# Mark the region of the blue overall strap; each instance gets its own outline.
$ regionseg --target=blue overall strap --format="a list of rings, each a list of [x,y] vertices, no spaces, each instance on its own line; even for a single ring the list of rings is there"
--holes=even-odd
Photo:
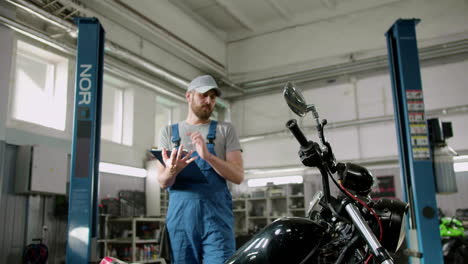
[[[216,129],[218,121],[212,120],[210,124],[209,130],[207,135],[207,139],[209,144],[213,144],[214,146],[214,141],[216,138]]]
[[[171,128],[172,130],[171,134],[172,134],[171,140],[174,145],[175,148],[178,148],[180,144],[181,139],[179,133],[179,127],[177,122],[176,124],[172,124]]]

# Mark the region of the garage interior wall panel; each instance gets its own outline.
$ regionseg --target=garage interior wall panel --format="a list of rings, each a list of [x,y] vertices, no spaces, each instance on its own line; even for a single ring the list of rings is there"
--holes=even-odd
[[[316,104],[321,119],[326,118],[331,124],[335,122],[359,120],[385,116],[389,117],[394,115],[391,82],[388,74],[376,74],[374,75],[357,78],[354,89],[351,77],[349,83],[331,85],[315,88],[310,84],[302,84],[297,86],[302,90],[307,102]],[[255,149],[255,158],[262,154],[258,150],[268,149],[274,151],[279,149],[272,142],[279,141],[288,134],[284,127],[284,122],[290,118],[295,118],[301,121],[302,125],[312,126],[313,122],[310,114],[301,119],[295,115],[286,107],[282,94],[278,92],[270,95],[256,97],[240,101],[236,101],[233,105],[233,120],[236,128],[240,128],[241,136],[253,136],[276,131],[285,131],[284,135],[280,135],[275,139],[260,141],[264,143],[251,141],[243,143],[244,151],[244,156],[249,155],[248,151]],[[327,136],[334,148],[338,159],[385,159],[398,157],[398,153],[395,127],[393,121],[383,121],[332,129],[328,129]],[[422,67],[423,87],[426,111],[450,107],[466,105],[468,76],[468,63],[466,59],[458,62],[445,63],[443,61],[436,65]],[[452,121],[455,137],[448,140],[449,145],[455,149],[466,152],[468,148],[468,112],[437,116],[443,121]],[[280,166],[289,166],[284,158],[271,162]],[[266,164],[258,164],[263,168]],[[255,144],[254,148],[249,145]]]
[[[359,129],[356,127],[345,127],[347,128],[331,129],[326,130],[325,136],[331,145],[337,161],[361,159],[359,137]],[[312,139],[317,142],[320,140],[316,134]]]
[[[134,103],[133,124],[134,128],[133,133],[133,148],[137,149],[139,154],[138,159],[143,162],[148,151],[154,143],[155,127],[155,115],[156,107],[154,107],[156,97],[154,92],[144,89],[134,89]],[[135,167],[144,167],[144,163],[142,162]]]
[[[0,83],[0,140],[5,140],[6,136],[6,123],[8,112],[8,107],[9,105],[8,100],[10,91],[9,87],[10,83],[11,62],[11,55],[13,51],[14,41],[13,42],[14,35],[12,31],[6,27],[0,24],[0,63]],[[6,9],[3,9],[3,5],[9,5],[5,3],[0,3],[0,12],[2,15],[9,16],[9,15]]]
[[[0,263],[21,263],[21,259],[24,247],[26,242],[25,239],[27,213],[27,196],[15,195],[14,184],[14,178],[16,174],[16,155],[17,147],[12,145],[7,144],[3,141],[0,141],[0,212]]]
[[[22,256],[24,247],[32,242],[31,239],[41,237],[44,203],[46,207],[44,218],[48,231],[46,234],[45,241],[49,249],[49,264],[63,263],[65,255],[66,227],[67,222],[65,218],[56,218],[54,215],[54,206],[55,204],[53,196],[36,196],[16,195],[14,188],[14,181],[16,173],[16,155],[18,147],[4,142],[0,140],[0,213],[0,254],[0,263],[22,263]]]
[[[43,242],[48,246],[49,254],[48,263],[52,264],[55,263],[59,264],[65,261],[67,230],[67,216],[55,217],[55,196],[44,196],[36,195],[28,197],[28,202],[26,244],[30,244],[33,238],[34,239],[43,237]],[[43,233],[43,228],[42,224],[47,227],[47,231]]]
[[[398,152],[395,126],[393,122],[384,122],[368,125],[360,126],[360,138],[362,158],[365,159],[370,159],[380,157],[384,157],[397,156]]]
[[[303,94],[308,104],[315,104],[318,113],[321,119],[327,119],[329,123],[339,122],[340,121],[353,120],[357,118],[356,113],[355,94],[353,86],[351,83],[344,83],[313,89],[307,89],[310,88],[306,85],[297,87],[303,90]]]
[[[243,152],[244,168],[273,167],[278,167],[286,165],[295,165],[302,166],[302,165],[297,154],[299,145],[293,137],[273,137],[263,140],[248,142],[250,144],[242,144]]]
[[[468,105],[468,89],[467,85],[468,81],[468,60],[458,62],[424,67],[421,72],[425,104],[426,109],[435,109],[453,106]]]
[[[142,40],[141,48],[139,51],[139,55],[153,62],[157,65],[164,65],[165,68],[179,75],[184,77],[188,80],[195,76],[202,74],[203,72],[179,58],[158,47],[152,43],[146,40]]]
[[[242,103],[233,105],[238,108],[232,112],[241,112],[233,115],[233,118],[240,118],[243,120],[243,124],[238,132],[241,135],[249,135],[265,133],[276,131],[280,131],[285,129],[285,124],[292,116],[291,112],[283,98],[282,94],[280,93],[281,89],[279,91],[272,94],[259,97],[255,97],[248,99],[244,99]]]
[[[368,77],[358,79],[356,84],[357,88],[356,99],[358,107],[358,118],[361,119],[383,116],[388,115],[393,115],[393,101],[391,91],[391,86],[390,79],[388,75],[377,75]]]

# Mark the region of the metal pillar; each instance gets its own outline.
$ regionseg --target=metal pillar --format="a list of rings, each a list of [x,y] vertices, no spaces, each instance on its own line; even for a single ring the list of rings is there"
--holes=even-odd
[[[392,83],[395,114],[395,120],[399,146],[403,193],[405,200],[410,203],[410,222],[408,236],[411,250],[418,250],[421,263],[443,263],[443,257],[441,247],[441,239],[439,233],[439,225],[433,169],[433,164],[430,151],[427,127],[425,115],[415,28],[420,19],[398,19],[386,34],[387,41],[389,65]],[[417,234],[417,241],[411,239],[412,234]],[[419,260],[414,259],[413,263]]]
[[[75,21],[79,28],[78,33],[77,49],[75,106],[72,148],[69,205],[68,232],[66,263],[89,263],[92,251],[95,247],[97,232],[97,219],[98,215],[97,204],[100,137],[103,69],[104,41],[105,33],[97,18],[77,18]]]

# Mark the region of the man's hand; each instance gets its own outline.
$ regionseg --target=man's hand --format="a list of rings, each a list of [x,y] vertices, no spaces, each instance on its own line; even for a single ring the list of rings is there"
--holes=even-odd
[[[206,145],[205,141],[200,132],[194,132],[186,134],[190,137],[192,142],[195,146],[197,152],[200,157],[209,163],[214,170],[222,177],[236,184],[240,184],[244,179],[243,164],[242,158],[240,150],[226,153],[226,160],[223,160],[210,153]]]
[[[192,143],[193,145],[194,143],[197,152],[200,157],[205,160],[208,160],[212,155],[209,151],[207,147],[204,139],[200,132],[196,131],[198,132],[195,132],[187,133],[187,136],[190,136]]]
[[[189,164],[197,158],[198,157],[194,157],[190,158],[193,151],[188,152],[184,156],[183,151],[183,145],[181,144],[178,149],[175,149],[175,147],[171,153],[170,157],[168,156],[167,149],[163,148],[162,154],[163,160],[168,171],[169,177],[173,177],[179,173],[181,171]]]

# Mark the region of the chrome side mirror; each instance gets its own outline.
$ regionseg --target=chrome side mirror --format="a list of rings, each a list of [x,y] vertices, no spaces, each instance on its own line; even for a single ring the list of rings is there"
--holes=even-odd
[[[287,82],[287,83],[284,88],[283,95],[285,99],[285,100],[292,111],[296,114],[301,117],[304,117],[307,112],[311,110],[309,108],[306,103],[304,98],[300,90],[295,87],[292,82]]]
[[[312,112],[318,130],[320,133],[321,126],[318,113],[314,104],[308,105],[305,100],[300,90],[294,86],[293,82],[287,82],[284,88],[283,95],[287,103],[291,110],[299,116],[304,117],[307,112]]]

